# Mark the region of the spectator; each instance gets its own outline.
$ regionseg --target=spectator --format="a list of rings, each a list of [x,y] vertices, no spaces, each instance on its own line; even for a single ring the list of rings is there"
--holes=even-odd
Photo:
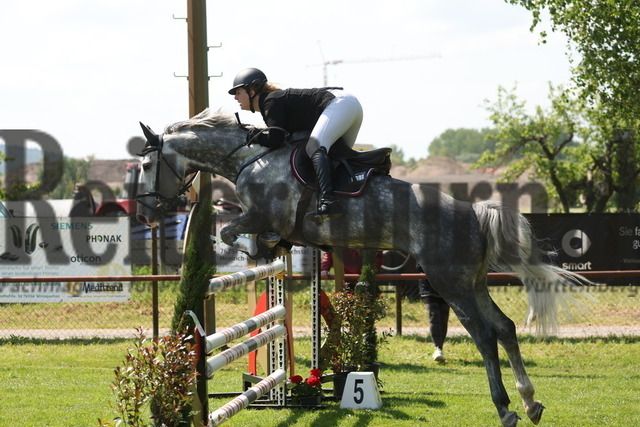
[[[340,249],[339,247],[337,250],[341,251],[345,274],[360,274],[362,267],[362,256],[359,250],[346,248]],[[333,258],[331,253],[324,252],[321,261],[321,279],[327,279],[329,272],[333,266]],[[376,255],[375,264],[376,271],[380,271],[383,261],[383,255],[382,251],[378,251]],[[355,285],[357,280],[344,281],[350,285]]]
[[[427,279],[419,279],[419,290],[421,298],[428,311],[430,335],[434,344],[435,348],[432,358],[439,363],[445,363],[445,358],[443,348],[447,333],[450,308],[446,302],[435,290]],[[424,271],[420,265],[417,265],[417,271],[424,274]]]

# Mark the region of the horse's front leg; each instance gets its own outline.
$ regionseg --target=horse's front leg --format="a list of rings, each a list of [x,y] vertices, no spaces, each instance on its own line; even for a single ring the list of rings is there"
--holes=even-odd
[[[267,250],[273,248],[281,239],[280,235],[273,232],[265,231],[261,225],[261,222],[255,216],[248,214],[243,214],[223,227],[220,232],[223,242],[239,251],[245,252],[253,258],[260,252],[260,246],[264,246]],[[254,235],[251,237],[243,236],[243,234]],[[259,236],[256,242],[256,240],[255,235]]]
[[[240,234],[256,234],[254,218],[251,215],[243,214],[238,217],[227,224],[221,229],[220,234],[223,242],[239,251],[244,252],[253,257],[257,254],[258,250],[255,239]]]

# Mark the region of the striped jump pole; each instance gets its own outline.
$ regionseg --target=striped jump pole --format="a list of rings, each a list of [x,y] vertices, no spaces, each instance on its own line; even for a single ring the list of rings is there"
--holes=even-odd
[[[254,385],[225,405],[209,415],[209,426],[215,426],[239,412],[264,395],[268,393],[271,401],[279,407],[286,406],[286,389],[285,385],[287,356],[286,352],[287,338],[287,328],[284,320],[288,314],[285,305],[285,282],[284,273],[286,266],[285,259],[278,259],[269,264],[247,269],[243,271],[211,279],[204,298],[211,298],[216,294],[243,285],[249,282],[266,279],[269,298],[269,309],[235,325],[202,338],[204,365],[200,374],[204,380],[200,383],[205,395],[209,396],[207,389],[207,379],[221,369],[244,356],[265,346],[269,356],[268,371],[272,373],[265,378],[254,376],[249,380]],[[262,328],[262,332],[208,358],[204,359],[209,354],[223,346]]]
[[[210,377],[217,371],[243,356],[283,336],[287,333],[286,327],[282,325],[277,325],[228,349],[218,354],[207,359],[207,376]]]
[[[208,354],[224,345],[263,327],[268,324],[273,322],[278,319],[284,318],[286,314],[286,308],[282,305],[278,305],[268,310],[236,325],[215,333],[206,337],[206,353]]]
[[[206,297],[247,283],[248,282],[259,280],[275,275],[284,271],[285,267],[285,262],[281,260],[277,260],[269,264],[256,267],[232,274],[214,278],[210,280],[208,290]]]
[[[210,414],[208,426],[214,427],[219,425],[247,407],[256,400],[271,390],[277,385],[286,380],[286,371],[283,369],[278,369],[238,396]]]

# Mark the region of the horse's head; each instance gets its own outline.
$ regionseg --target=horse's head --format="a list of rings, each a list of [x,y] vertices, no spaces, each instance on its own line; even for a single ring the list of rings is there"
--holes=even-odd
[[[186,179],[189,174],[200,171],[218,174],[233,181],[241,169],[257,159],[260,152],[268,152],[261,146],[248,147],[245,141],[247,133],[234,120],[232,116],[221,112],[214,112],[207,109],[190,119],[167,126],[164,133],[160,135],[153,132],[148,126],[141,124],[147,143],[140,154],[142,157],[141,172],[138,183],[138,220],[150,226],[154,226],[161,220],[163,215],[171,211],[180,195],[189,188],[191,181]]]
[[[171,149],[169,144],[164,141],[163,134],[158,135],[147,126],[140,123],[147,142],[143,150],[138,154],[142,157],[141,170],[138,181],[137,210],[137,220],[151,227],[155,227],[164,216],[174,210],[179,198],[190,186],[192,179],[184,180],[187,173],[186,162],[183,156]]]

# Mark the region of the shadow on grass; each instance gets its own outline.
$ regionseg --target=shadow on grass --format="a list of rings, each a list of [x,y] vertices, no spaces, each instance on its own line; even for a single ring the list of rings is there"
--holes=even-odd
[[[360,427],[368,426],[374,420],[379,421],[383,419],[389,420],[390,426],[394,421],[403,420],[411,420],[415,419],[415,415],[409,414],[401,410],[395,409],[397,407],[406,406],[409,401],[413,405],[422,405],[431,408],[441,408],[446,406],[446,402],[425,398],[423,393],[420,398],[408,393],[396,393],[396,396],[385,396],[383,407],[374,411],[345,409],[341,409],[338,404],[329,406],[325,409],[317,410],[314,419],[306,424],[310,427],[320,427],[340,425],[342,420],[348,419],[350,425]],[[292,412],[287,419],[275,424],[276,427],[284,427],[292,425],[299,421],[300,413],[309,411],[305,409],[292,409]],[[409,395],[406,397],[402,397],[403,394]]]
[[[434,364],[431,366],[424,366],[420,364],[402,363],[381,363],[381,370],[391,369],[389,370],[410,371],[415,372],[420,369],[430,372],[454,373],[456,367],[461,366],[471,366],[484,368],[484,363],[478,354],[478,360],[469,360],[453,357],[449,357],[445,363],[439,364]],[[501,358],[499,361],[501,368],[509,368],[510,366],[508,360]],[[525,367],[533,367],[537,366],[535,362],[531,361],[525,361]]]
[[[530,343],[534,344],[541,343],[575,344],[580,343],[590,343],[631,344],[640,342],[640,336],[624,336],[610,335],[601,337],[597,336],[587,337],[558,337],[554,336],[540,337],[529,334],[518,335],[518,343]],[[414,334],[395,336],[396,339],[406,340],[430,344],[432,339],[428,336],[422,336]],[[472,338],[466,335],[459,335],[457,336],[447,337],[446,341],[451,343],[466,344],[474,344]]]

